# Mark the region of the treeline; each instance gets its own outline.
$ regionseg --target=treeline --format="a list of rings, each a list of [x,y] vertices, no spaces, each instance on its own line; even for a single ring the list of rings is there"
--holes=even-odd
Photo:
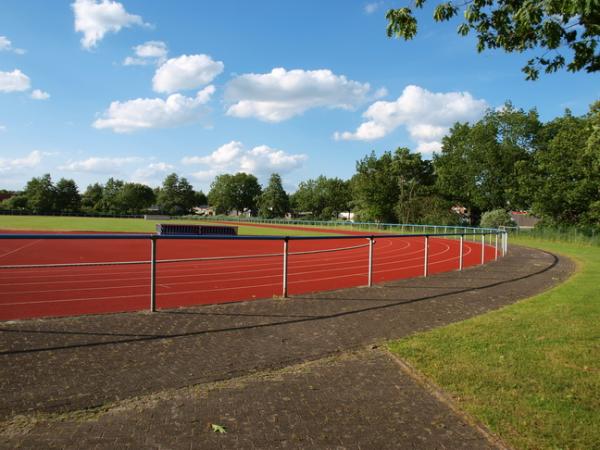
[[[105,184],[96,183],[88,186],[84,193],[80,194],[78,187],[73,180],[63,178],[54,184],[49,173],[41,177],[33,178],[28,182],[24,190],[1,202],[0,208],[14,210],[25,210],[40,213],[64,212],[71,213],[80,212],[94,214],[109,214],[130,215],[146,213],[151,208],[155,207],[161,212],[174,215],[191,213],[194,207],[206,204],[206,196],[201,192],[196,192],[187,180],[173,173],[166,177],[161,187],[153,189],[143,184],[127,182],[110,177]]]
[[[527,210],[540,217],[544,225],[595,227],[600,226],[600,100],[584,116],[575,116],[568,110],[560,117],[542,124],[535,109],[528,111],[516,109],[508,102],[502,109],[488,111],[481,120],[473,124],[456,123],[442,141],[442,149],[430,161],[404,147],[385,152],[380,157],[373,152],[357,162],[355,174],[348,180],[323,176],[301,182],[293,195],[285,192],[279,174],[272,174],[266,186],[262,187],[254,175],[243,173],[219,175],[212,183],[207,197],[201,192],[195,192],[186,179],[173,174],[166,178],[161,188],[154,190],[144,185],[111,179],[104,185],[93,184],[80,196],[74,181],[61,179],[54,186],[49,175],[31,180],[23,192],[3,202],[0,206],[11,209],[26,208],[35,211],[75,211],[125,213],[139,213],[154,205],[168,214],[184,214],[207,202],[217,214],[247,214],[269,218],[282,217],[289,213],[301,217],[329,220],[351,212],[361,221],[441,224],[478,223],[487,211],[485,224],[497,226],[509,220],[508,210]]]
[[[497,110],[491,110],[475,124],[457,123],[442,140],[442,149],[430,160],[424,160],[421,155],[403,147],[378,156],[373,152],[357,162],[355,175],[349,181],[321,176],[300,183],[296,192],[289,197],[283,190],[279,176],[273,175],[267,187],[262,193],[255,177],[246,174],[222,175],[213,182],[207,199],[219,215],[234,211],[246,211],[265,217],[279,217],[288,211],[328,221],[343,212],[353,212],[358,220],[376,222],[425,223],[450,225],[468,222],[473,225],[479,224],[485,212],[485,225],[495,226],[510,223],[510,217],[506,212],[512,210],[527,210],[542,218],[542,225],[596,227],[600,226],[600,102],[595,102],[586,115],[577,117],[567,110],[563,116],[542,124],[535,109],[527,111],[516,109],[509,103]]]

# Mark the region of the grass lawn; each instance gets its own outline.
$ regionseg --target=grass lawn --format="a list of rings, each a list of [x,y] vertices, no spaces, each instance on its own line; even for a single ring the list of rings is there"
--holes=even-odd
[[[517,448],[600,449],[600,247],[518,238],[511,242],[565,254],[578,262],[578,272],[565,283],[537,296],[488,314],[432,331],[415,335],[389,344],[389,348],[453,396],[464,409],[479,419],[508,443]]]
[[[49,216],[20,216],[0,215],[0,230],[37,230],[68,231],[123,232],[145,232],[150,233],[156,231],[156,224],[165,221],[156,221],[140,219],[105,218],[77,217]],[[242,235],[322,235],[327,233],[298,230],[240,225],[237,232]],[[205,223],[197,220],[172,220],[165,223],[181,223],[200,224]],[[210,224],[215,222],[205,222]]]

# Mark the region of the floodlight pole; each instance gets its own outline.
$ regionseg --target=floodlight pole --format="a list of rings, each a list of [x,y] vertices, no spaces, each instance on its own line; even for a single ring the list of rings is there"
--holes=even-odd
[[[369,240],[369,252],[368,265],[369,263],[368,272],[368,287],[372,287],[373,263],[373,252],[374,240],[373,236],[372,236],[368,238]]]
[[[153,235],[151,238],[151,282],[150,291],[151,289],[150,296],[150,312],[156,312],[156,256],[157,238]]]
[[[288,295],[288,241],[288,237],[286,236],[283,241],[284,244],[283,249],[283,278],[282,297],[287,299]]]
[[[429,241],[429,236],[426,235],[424,241],[424,275],[422,276],[427,277],[428,275],[428,271]]]

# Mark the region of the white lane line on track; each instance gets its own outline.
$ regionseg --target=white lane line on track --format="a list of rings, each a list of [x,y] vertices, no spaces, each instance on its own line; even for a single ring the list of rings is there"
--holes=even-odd
[[[305,264],[306,267],[310,267],[312,270],[302,272],[297,270],[290,273],[290,276],[308,275],[314,273],[321,273],[321,270],[313,270],[317,267],[325,265],[330,269],[339,270],[333,268],[336,266],[349,270],[363,267],[362,261],[357,265],[349,265],[336,260],[337,264],[331,265],[330,263],[317,265],[311,264]],[[172,286],[197,283],[200,276],[215,276],[214,272],[203,273],[199,274],[198,272],[188,275],[159,276],[159,278],[194,278],[194,281],[188,282],[174,282]],[[146,284],[138,285],[127,285],[107,286],[106,282],[111,280],[97,280],[106,283],[101,287],[83,287],[77,289],[86,291],[95,290],[136,288],[141,288],[146,286]],[[23,291],[7,293],[5,295],[12,295],[37,293],[68,292],[74,290],[72,287],[68,289],[38,290],[32,291]],[[264,272],[269,269],[259,269],[255,270],[246,270],[234,272],[227,272],[228,276],[235,274],[248,274],[252,272]],[[82,283],[89,282],[87,279],[82,281],[65,281],[47,282],[44,284],[55,284]],[[237,279],[242,280],[264,278],[276,276],[281,276],[277,271],[274,275],[245,277]],[[379,262],[375,265],[379,267],[392,264],[397,264],[397,257],[391,263],[383,263],[380,258]],[[441,244],[446,248],[442,251],[431,255],[440,255],[448,252],[450,247],[446,244]],[[147,279],[145,278],[131,278],[123,279],[122,281],[141,281]],[[431,262],[431,265],[445,262],[448,260],[440,260],[442,261]],[[26,283],[12,283],[4,285],[23,285]],[[403,259],[404,264],[405,263],[416,259]],[[389,260],[393,257],[388,257],[383,260]],[[416,266],[409,266],[406,268],[412,268]],[[278,265],[273,268],[279,269]],[[112,279],[112,281],[121,281]],[[455,259],[451,257],[449,260]],[[301,267],[294,267],[298,269]],[[169,285],[169,288],[173,287]]]
[[[20,272],[20,277],[27,280],[47,278],[54,279],[58,277],[83,278],[89,278],[93,276],[102,277],[104,282],[107,275],[122,275],[128,277],[123,279],[132,280],[131,275],[148,275],[148,270],[141,271],[113,272],[106,272],[66,274],[58,274],[55,272],[51,275],[41,275],[34,269],[25,276],[21,273],[20,269],[14,272],[9,272],[12,280],[18,279]],[[220,265],[227,269],[227,273],[244,273],[257,270],[247,270],[248,263],[243,264],[219,263],[208,266],[213,269]],[[313,260],[302,262],[294,261],[296,257],[305,256],[307,253],[302,252],[290,253],[290,263],[297,267],[309,266],[315,267]],[[325,256],[319,260],[326,262],[321,266],[328,266],[327,261],[353,261],[357,259],[351,255],[347,256]],[[278,254],[274,257],[278,258],[277,262],[269,262],[252,264],[252,268],[263,267],[267,268],[272,267],[279,268],[281,264],[279,259],[283,255]],[[165,274],[173,272],[179,274],[183,271],[179,268],[171,268],[169,269],[158,267],[158,273],[161,278],[170,278],[171,276]],[[207,268],[199,265],[190,265],[189,263],[184,266],[186,270],[191,271],[190,275],[198,275],[198,268]],[[6,283],[0,283],[0,286],[23,285],[39,284],[39,281],[31,282]],[[355,250],[365,248],[363,245],[350,248],[346,248],[344,254],[348,255],[348,249],[354,250],[350,253],[356,253]],[[235,269],[238,268],[243,268],[244,270],[237,272],[233,272],[229,269]],[[200,275],[209,274],[214,274],[214,270],[210,272],[200,273]],[[173,275],[172,277],[180,277],[186,275]],[[69,281],[57,281],[56,283],[69,282]],[[81,281],[71,281],[74,282],[87,282],[88,280]],[[55,283],[53,280],[45,283]],[[5,272],[0,272],[1,277]]]
[[[0,306],[6,306],[32,304],[69,302],[78,301],[88,301],[109,299],[132,298],[144,296],[148,294],[135,294],[137,295],[118,296],[72,299],[68,299],[45,301],[22,302],[6,303]],[[202,293],[224,291],[232,291],[256,287],[279,286],[281,283],[270,283],[268,284],[212,289],[206,289],[187,291],[179,291],[168,293],[159,293],[158,296],[169,295],[178,295],[194,293]],[[329,277],[314,278],[309,281],[323,281],[351,277],[366,276],[366,272],[362,272]],[[246,279],[271,278],[275,277],[279,278],[280,274],[266,276],[245,278]],[[432,262],[432,264],[436,264],[457,259],[457,256],[440,261]],[[401,270],[405,270],[422,267],[419,263],[418,265],[402,267]],[[445,253],[451,248],[447,244],[442,243],[443,247],[447,247],[441,252],[435,254],[437,255]],[[471,254],[471,246],[465,243],[465,255]],[[397,271],[398,268],[374,271],[374,273]],[[307,280],[302,280],[296,281],[290,280],[290,284],[300,284],[308,282]],[[291,276],[303,275],[314,272],[308,272],[293,273]],[[147,288],[147,284],[137,286],[130,286],[135,287]],[[175,283],[178,284],[194,284],[194,282]],[[356,267],[348,267],[346,264],[345,269],[353,269]],[[410,247],[410,243],[402,249]],[[123,285],[117,288],[125,288]],[[391,263],[386,263],[383,265],[388,265]],[[81,290],[89,290],[87,289],[78,289]],[[71,289],[65,291],[73,291]],[[322,274],[322,271],[317,272]]]
[[[6,265],[0,266],[0,269],[5,270],[48,268],[83,267],[100,267],[105,266],[134,265],[149,264],[151,260],[141,260],[139,261],[125,261],[103,262],[58,263],[44,264],[20,265]],[[216,261],[225,260],[248,259],[274,257],[281,256],[281,253],[272,253],[270,254],[240,255],[209,257],[182,258],[157,260],[156,264],[169,263],[175,263],[199,261]],[[361,244],[359,245],[346,247],[298,252],[290,252],[289,255],[303,255],[319,253],[324,253],[351,250],[368,246],[368,244]]]
[[[363,269],[364,261],[355,262],[359,264],[351,265],[337,261],[337,264],[320,264],[316,265],[312,264],[305,266],[314,270],[302,271],[298,271],[290,272],[290,277],[294,277],[319,273],[323,271],[314,268],[326,265],[329,269],[337,270],[343,270]],[[174,276],[166,277],[169,278],[194,278],[194,280],[185,282],[181,281],[172,283],[168,288],[179,286],[200,283],[199,276],[204,276],[215,277],[214,271],[210,273]],[[147,283],[139,285],[121,285],[111,286],[106,284],[101,287],[80,287],[75,290],[84,291],[141,288],[147,287]],[[60,289],[24,291],[6,293],[6,295],[22,295],[36,293],[47,293],[70,292],[76,289],[72,288]],[[266,278],[281,277],[280,271],[276,271],[276,273],[262,276],[238,277],[237,280],[246,280]],[[226,272],[227,277],[234,274],[248,274],[252,272],[260,272],[265,273],[265,269],[247,270],[235,272]],[[375,273],[387,272],[400,269],[404,270],[418,267],[421,265],[403,267],[390,270],[375,270]],[[444,251],[432,254],[432,256],[444,254],[448,252],[451,247],[443,242]],[[379,267],[393,264],[397,265],[397,261],[395,257],[394,260],[388,263],[382,263],[381,260],[375,265]],[[445,262],[454,259],[453,258],[435,262],[431,262],[431,265]],[[344,277],[342,274],[337,276],[324,278],[326,279],[332,279]],[[145,278],[130,279],[130,277],[127,281],[145,280]],[[404,263],[416,260],[413,258],[408,260],[404,259]],[[56,284],[67,283],[74,283],[72,282],[55,282]],[[393,257],[387,257],[386,261]],[[325,280],[322,277],[318,280]],[[227,280],[218,280],[222,282]]]
[[[337,265],[345,268],[347,262],[354,262],[358,259],[354,257],[342,256],[344,257],[337,257],[322,258],[320,263],[316,264],[312,261],[306,261],[301,263],[290,261],[290,270],[300,270],[305,268],[332,267],[330,260],[334,262],[333,266]],[[246,265],[242,266],[226,265],[227,270],[226,275],[242,274],[246,274],[254,272],[264,272],[272,269],[280,272],[281,266],[280,260],[273,263],[256,264],[252,265],[253,269],[248,269]],[[159,280],[194,277],[195,278],[206,276],[211,277],[216,275],[214,270],[210,271],[200,272],[197,270],[187,269],[191,272],[188,274],[181,274],[182,270],[174,271],[180,275],[165,275],[163,270],[159,270],[158,275]],[[84,274],[72,274],[68,275],[59,275],[81,278],[88,278],[83,280],[74,280],[44,281],[43,285],[56,284],[65,284],[86,283],[90,282],[88,275]],[[100,282],[106,283],[112,281],[129,281],[146,280],[148,275],[147,271],[145,272],[138,272],[145,277],[131,277],[106,279],[106,274],[94,274],[105,278],[91,282]],[[42,284],[38,281],[32,282],[24,282],[0,283],[0,286],[16,286],[37,285]],[[13,295],[16,293],[12,292],[5,295]],[[239,268],[244,270],[230,270]],[[31,280],[31,275],[26,278]],[[48,290],[42,292],[53,292]],[[388,248],[392,245],[388,243]],[[122,274],[118,272],[112,274]],[[0,295],[4,294],[0,291]]]
[[[15,253],[19,251],[32,246],[42,241],[40,240],[42,239],[37,239],[39,240],[35,240],[13,250],[0,255],[0,258],[3,258],[7,256]]]

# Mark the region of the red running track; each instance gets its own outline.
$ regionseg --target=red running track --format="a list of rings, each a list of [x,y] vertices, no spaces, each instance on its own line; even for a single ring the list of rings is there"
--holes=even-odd
[[[0,320],[145,310],[150,307],[150,240],[0,240]],[[282,294],[282,241],[159,240],[157,247],[157,308],[170,308],[274,297]],[[290,295],[366,285],[368,277],[368,241],[364,238],[351,238],[342,240],[289,240],[288,291]],[[378,282],[422,276],[424,263],[424,237],[407,237],[403,238],[377,238],[374,248],[373,281]],[[459,240],[429,237],[429,274],[458,270]],[[464,267],[481,264],[481,243],[464,240]],[[56,267],[8,268],[5,266],[84,263],[135,262],[143,263]],[[486,262],[495,259],[495,247],[486,244],[484,251]],[[190,261],[169,262],[168,260],[194,258]]]

